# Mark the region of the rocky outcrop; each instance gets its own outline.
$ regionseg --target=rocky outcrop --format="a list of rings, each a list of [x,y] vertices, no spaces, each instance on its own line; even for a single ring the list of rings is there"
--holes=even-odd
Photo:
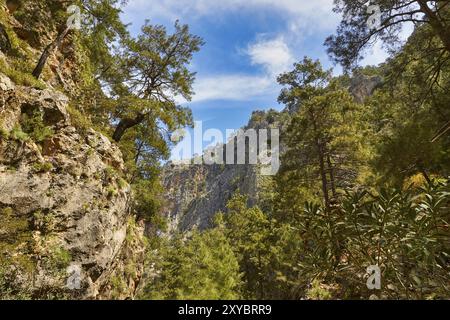
[[[184,232],[197,228],[201,230],[211,227],[215,216],[220,211],[225,212],[227,203],[236,192],[248,196],[248,206],[260,205],[260,195],[266,188],[267,184],[271,182],[271,176],[261,176],[261,166],[249,164],[237,165],[197,165],[175,164],[171,162],[164,167],[162,174],[163,184],[166,193],[163,214],[169,219],[169,232],[179,231]],[[287,112],[278,112],[274,110],[266,111],[255,111],[244,130],[253,129],[257,130],[261,129],[278,128],[283,131],[286,125]],[[234,142],[235,154],[237,154],[236,145]],[[230,146],[226,144],[225,150]],[[246,150],[248,154],[248,145]]]
[[[166,205],[163,212],[165,216],[169,218],[169,228],[170,232],[177,231],[187,231],[195,228],[202,229],[206,229],[212,225],[214,216],[217,212],[225,210],[228,201],[238,189],[241,193],[249,195],[250,204],[255,204],[258,196],[258,175],[255,167],[250,165],[195,165],[189,166],[168,164],[164,169],[163,176],[163,184],[166,191]]]
[[[352,78],[349,90],[355,99],[359,103],[363,103],[367,97],[371,96],[378,87],[383,83],[383,79],[379,76],[368,76],[361,73],[356,73]]]
[[[130,213],[131,190],[129,185],[121,178],[124,166],[120,150],[103,135],[91,129],[82,135],[72,124],[67,108],[69,102],[66,96],[54,90],[38,90],[27,87],[17,86],[8,78],[0,73],[0,217],[2,224],[0,231],[0,264],[4,277],[10,277],[16,291],[20,289],[33,297],[68,297],[85,299],[106,298],[132,298],[142,273],[143,249],[143,226],[132,224],[133,218]],[[45,130],[46,135],[25,131],[23,120],[32,118],[40,125],[36,129]],[[34,135],[43,138],[36,141]]]

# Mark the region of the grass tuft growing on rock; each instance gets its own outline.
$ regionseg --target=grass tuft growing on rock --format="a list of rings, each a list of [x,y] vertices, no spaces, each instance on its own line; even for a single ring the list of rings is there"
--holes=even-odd
[[[11,132],[9,137],[17,141],[25,142],[29,140],[30,138],[27,133],[24,132],[21,127],[17,126],[15,126]]]
[[[42,162],[44,163],[37,163],[33,164],[33,170],[37,173],[47,173],[53,170],[53,166],[51,163],[47,162]]]
[[[43,121],[43,116],[41,112],[36,111],[30,116],[26,114],[22,114],[21,124],[23,131],[29,135],[34,142],[40,143],[53,136],[54,132],[51,128],[45,125]]]

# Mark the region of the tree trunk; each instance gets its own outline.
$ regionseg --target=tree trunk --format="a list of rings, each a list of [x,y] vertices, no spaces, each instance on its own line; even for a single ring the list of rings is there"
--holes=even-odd
[[[432,182],[423,165],[422,164],[418,164],[418,168],[420,172],[424,177],[427,182],[427,183],[431,185],[432,183]]]
[[[428,1],[426,0],[416,0],[419,4],[421,10],[425,15],[428,19],[431,26],[435,32],[439,37],[443,43],[446,50],[450,53],[450,33],[446,27],[442,23],[439,19],[438,15],[429,7],[428,6]]]
[[[71,29],[70,27],[66,27],[57,37],[52,43],[47,46],[41,56],[37,65],[33,71],[32,74],[36,79],[39,79],[48,59],[53,52],[60,47],[65,38],[70,31]]]
[[[322,189],[324,197],[325,205],[327,212],[331,211],[330,210],[330,201],[328,189],[328,183],[325,166],[325,157],[322,143],[318,140],[316,142],[318,151],[320,168],[320,172],[322,183]]]
[[[328,153],[327,158],[327,162],[329,170],[330,180],[331,189],[334,200],[335,199],[337,198],[337,194],[335,180],[334,170],[330,155]]]
[[[431,142],[433,143],[437,141],[449,131],[450,131],[450,121],[446,123],[438,132],[432,139]]]
[[[140,113],[133,119],[129,118],[123,119],[121,120],[116,128],[114,133],[113,136],[114,141],[119,142],[120,142],[123,136],[126,132],[129,129],[133,127],[138,125],[143,122],[145,118],[145,114]]]

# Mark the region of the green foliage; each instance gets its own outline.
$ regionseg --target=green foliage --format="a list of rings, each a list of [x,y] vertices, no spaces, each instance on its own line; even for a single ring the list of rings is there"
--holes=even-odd
[[[189,238],[184,240],[180,238],[170,240],[171,244],[164,247],[159,253],[162,257],[162,261],[157,266],[159,273],[154,283],[148,285],[144,298],[151,299],[159,299],[200,300],[204,299],[223,300],[239,299],[240,276],[238,263],[231,246],[221,228],[200,233],[195,231]]]
[[[27,86],[42,90],[46,88],[46,85],[41,81],[34,78],[31,74],[31,70],[27,69],[27,66],[25,66],[19,62],[15,62],[11,67],[2,59],[0,59],[0,71],[10,78],[15,84],[20,85]]]
[[[110,185],[106,190],[108,198],[112,198],[116,196],[117,196],[118,192],[116,188],[114,186]]]
[[[33,226],[43,234],[48,234],[52,232],[54,230],[55,226],[55,217],[53,213],[49,212],[43,212],[39,210],[33,213],[33,219],[32,217]]]
[[[137,216],[141,219],[143,219],[151,224],[153,230],[156,231],[165,230],[167,222],[165,217],[163,217],[161,212],[162,204],[162,195],[163,189],[159,181],[155,179],[151,180],[146,180],[142,179],[135,182],[132,187],[135,201],[133,208]]]
[[[0,139],[5,140],[7,140],[9,137],[9,132],[4,129],[1,123],[0,124]]]
[[[31,275],[36,266],[29,253],[28,249],[32,242],[32,235],[27,218],[16,213],[13,208],[8,207],[4,207],[0,209],[0,299],[29,299],[31,295],[29,290],[31,286],[27,287],[23,286],[18,286],[17,275]]]
[[[37,162],[32,165],[33,170],[37,173],[47,173],[53,170],[53,165],[49,162]]]
[[[224,220],[225,233],[230,243],[233,243],[233,249],[239,262],[240,269],[243,275],[243,279],[245,284],[244,291],[244,297],[248,299],[261,299],[270,296],[270,288],[266,286],[269,281],[267,278],[271,271],[271,245],[269,241],[272,235],[271,230],[271,220],[258,208],[247,208],[247,198],[237,193],[227,204],[227,213],[216,218],[220,229],[221,227],[220,221]]]
[[[92,122],[88,119],[86,115],[82,113],[75,107],[71,105],[69,105],[68,107],[67,105],[67,110],[70,116],[70,119],[73,126],[78,129],[80,133],[84,134],[88,133],[86,132],[93,127]]]
[[[120,190],[124,190],[125,189],[129,186],[128,182],[123,179],[124,178],[119,178],[117,181],[118,185],[120,189]]]
[[[329,214],[325,208],[310,204],[299,214],[298,223],[292,232],[301,235],[296,242],[297,250],[301,252],[293,266],[283,272],[283,280],[293,285],[292,292],[297,292],[301,296],[305,292],[309,297],[315,290],[309,289],[310,284],[317,288],[316,279],[324,279],[320,282],[336,288],[333,298],[369,298],[370,293],[367,289],[364,274],[367,267],[371,265],[379,265],[382,270],[383,287],[381,293],[382,298],[397,299],[407,299],[444,298],[449,296],[449,266],[447,261],[449,253],[449,211],[450,197],[448,183],[428,186],[424,189],[383,190],[375,196],[365,191],[347,192],[341,203]]]
[[[21,128],[17,126],[16,125],[10,133],[10,137],[15,140],[18,141],[25,142],[29,140],[31,138],[24,132],[23,132]]]
[[[52,255],[52,261],[56,267],[62,270],[65,270],[70,264],[72,260],[72,256],[71,256],[70,252],[63,248],[57,248],[53,250]]]
[[[362,171],[366,155],[367,146],[363,142],[367,129],[362,119],[362,109],[353,99],[346,89],[330,78],[331,71],[322,70],[321,64],[305,58],[302,63],[295,64],[295,70],[279,76],[279,83],[285,86],[280,96],[280,101],[285,102],[293,113],[290,125],[287,129],[284,139],[286,150],[282,157],[282,166],[281,171],[277,178],[279,187],[280,199],[284,215],[286,210],[299,209],[307,199],[314,199],[316,194],[321,192],[323,196],[323,201],[328,208],[332,199],[337,198],[339,190],[355,182]]]
[[[133,214],[146,221],[154,252],[149,253],[156,272],[155,279],[147,285],[144,297],[150,299],[301,299],[367,298],[371,295],[366,286],[365,269],[377,263],[383,271],[381,298],[408,299],[448,299],[449,293],[449,218],[450,193],[447,179],[450,167],[450,139],[445,130],[450,118],[450,48],[447,24],[450,9],[438,1],[430,10],[438,14],[432,21],[422,1],[420,9],[427,19],[417,24],[410,40],[400,49],[393,34],[402,24],[395,16],[405,18],[417,2],[398,1],[395,9],[392,1],[379,1],[384,24],[381,29],[369,29],[367,8],[357,0],[337,0],[334,7],[345,16],[335,35],[326,41],[330,55],[348,71],[363,57],[364,50],[378,37],[393,49],[391,59],[381,66],[358,69],[354,73],[383,78],[385,83],[361,104],[355,103],[349,89],[354,81],[351,72],[336,78],[317,61],[307,58],[295,64],[293,70],[279,76],[278,81],[283,87],[278,101],[288,106],[285,111],[254,112],[250,124],[280,127],[283,132],[282,169],[275,178],[264,181],[265,191],[260,193],[259,207],[249,207],[245,196],[236,193],[229,202],[225,213],[217,214],[214,228],[176,236],[169,240],[160,235],[166,229],[167,219],[162,213],[164,191],[159,180],[161,160],[168,158],[172,144],[169,138],[172,131],[192,124],[192,112],[177,103],[179,97],[191,100],[195,75],[188,66],[203,44],[202,39],[190,33],[188,26],[176,22],[172,34],[163,26],[146,23],[134,39],[120,19],[122,0],[77,0],[85,18],[80,32],[71,32],[65,41],[64,61],[78,66],[70,76],[76,87],[64,92],[72,98],[68,110],[72,123],[82,135],[92,128],[118,142],[126,163],[126,174],[109,167],[96,177],[104,180],[105,193],[111,198],[131,185],[133,192]],[[13,15],[31,33],[26,42],[18,37],[6,13],[0,9],[0,22],[11,42],[11,48],[0,62],[0,70],[17,84],[43,89],[47,86],[30,75],[37,57],[34,49],[44,46],[34,37],[56,33],[67,20],[66,3],[50,0],[32,2],[38,10],[28,10],[27,1]],[[0,215],[0,298],[31,297],[29,290],[13,286],[20,270],[32,273],[36,268],[31,251],[33,243],[30,225],[47,237],[54,229],[54,213],[39,211],[26,218],[10,208],[2,208]],[[53,135],[52,129],[45,125],[42,113],[22,115],[20,123],[10,133],[0,128],[0,138],[41,143]],[[68,251],[55,245],[41,258],[42,265],[60,274],[72,259]],[[112,275],[113,297],[120,298],[127,287],[126,279],[136,277],[137,260],[130,259],[122,273]],[[36,173],[51,172],[52,164],[44,162],[32,164]],[[36,27],[36,21],[48,16],[48,25]],[[127,232],[127,243],[136,242],[133,233]],[[46,68],[43,75],[52,76],[51,68]],[[231,184],[240,184],[238,177]]]
[[[0,264],[0,300],[32,300],[31,289],[29,288],[19,288],[14,285],[15,274],[10,272],[8,269],[8,265],[4,265]]]
[[[424,57],[421,51],[424,42],[428,41],[428,32],[424,27],[417,30],[401,52],[387,65],[383,69],[387,82],[386,86],[367,101],[368,113],[367,121],[371,124],[373,132],[370,136],[374,146],[375,154],[373,165],[376,171],[380,173],[382,181],[402,185],[404,180],[418,173],[422,174],[429,179],[434,175],[447,176],[449,168],[449,152],[450,140],[447,133],[433,142],[433,137],[448,124],[450,113],[447,107],[450,102],[448,91],[449,85],[450,63],[440,62],[440,56],[430,48],[430,52]],[[408,63],[412,60],[419,60],[421,63]],[[437,44],[431,43],[432,48]]]
[[[402,0],[394,2],[390,0],[380,0],[371,7],[357,0],[338,0],[334,2],[335,6],[334,10],[342,15],[342,20],[337,30],[337,34],[329,37],[325,43],[328,48],[328,52],[335,62],[339,63],[349,70],[362,59],[368,48],[373,46],[377,39],[382,41],[394,51],[398,50],[399,39],[398,35],[407,22],[414,22],[416,26],[423,26],[429,29],[428,40],[437,41],[440,48],[437,54],[450,53],[450,36],[447,25],[450,10],[447,5],[446,1],[441,1],[435,5],[430,6],[426,1],[416,1]],[[377,14],[376,9],[379,9],[380,19],[380,24],[373,27],[369,24]],[[433,50],[428,46],[422,46],[419,51],[424,54]]]
[[[319,280],[314,280],[311,285],[311,288],[307,291],[306,295],[308,299],[313,300],[330,300],[332,297],[332,293],[331,295],[330,291],[323,287]]]
[[[23,131],[34,141],[38,143],[41,143],[54,135],[53,129],[45,125],[43,119],[43,115],[40,111],[35,111],[30,115],[26,114],[22,114],[21,121],[21,126]]]

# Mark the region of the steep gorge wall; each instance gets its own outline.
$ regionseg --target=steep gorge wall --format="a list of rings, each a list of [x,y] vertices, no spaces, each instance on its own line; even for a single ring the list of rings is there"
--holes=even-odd
[[[72,125],[67,110],[68,98],[57,91],[50,89],[40,90],[16,85],[4,75],[0,74],[0,129],[2,133],[0,140],[0,207],[2,224],[0,228],[0,247],[4,276],[9,277],[13,287],[18,288],[37,298],[60,295],[79,298],[95,298],[110,297],[121,298],[132,297],[142,271],[143,251],[143,226],[136,225],[130,212],[131,188],[121,177],[124,167],[121,151],[104,136],[91,129],[85,134],[81,134]],[[54,132],[42,142],[36,142],[21,129],[21,121],[33,114],[40,114],[43,124]],[[67,288],[69,271],[80,269],[80,287],[73,291]]]
[[[74,104],[73,99],[81,89],[79,84],[85,57],[76,45],[76,35],[69,35],[60,49],[50,56],[40,82],[34,79],[31,72],[44,48],[55,38],[62,23],[59,14],[65,11],[70,2],[59,0],[34,1],[28,0],[0,0],[0,291],[0,299],[30,298],[119,299],[134,298],[142,284],[146,245],[143,223],[137,222],[131,211],[132,195],[130,186],[124,179],[124,163],[119,148],[104,135],[92,129],[82,127],[70,115],[75,110],[82,113],[85,106]]]

